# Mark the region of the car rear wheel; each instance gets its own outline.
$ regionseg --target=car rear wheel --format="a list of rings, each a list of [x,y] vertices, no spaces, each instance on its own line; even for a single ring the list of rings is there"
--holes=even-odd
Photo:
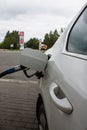
[[[39,130],[48,130],[48,127],[46,115],[45,111],[44,106],[42,103],[40,107],[39,107],[38,120],[38,124]]]

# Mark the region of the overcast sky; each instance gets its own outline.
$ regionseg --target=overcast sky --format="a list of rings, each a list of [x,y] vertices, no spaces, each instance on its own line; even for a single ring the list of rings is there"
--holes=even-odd
[[[54,31],[55,29],[59,29],[58,30],[62,27],[66,27],[72,19],[80,9],[86,2],[86,0],[0,0],[0,42],[2,41],[5,35],[8,30],[11,31],[15,30],[20,31],[24,31],[25,33],[25,41],[29,40],[31,38],[36,37],[40,39],[43,39],[44,35],[48,32],[48,34],[50,30]]]

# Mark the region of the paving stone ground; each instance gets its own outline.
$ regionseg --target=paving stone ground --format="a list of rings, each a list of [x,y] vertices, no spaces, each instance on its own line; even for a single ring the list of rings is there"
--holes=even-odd
[[[21,72],[19,72],[3,77],[5,79],[0,79],[0,130],[37,130],[36,109],[36,103],[38,92],[38,87],[35,77],[28,79],[24,76],[23,72],[19,71]],[[20,52],[2,51],[0,51],[0,72],[1,72],[6,69],[7,69],[12,66],[19,65],[20,63]]]
[[[11,82],[10,82],[7,80],[6,82],[2,80],[0,82],[0,130],[37,130],[37,125],[36,112],[35,107],[36,109],[36,103],[38,92],[37,82],[32,83],[28,81],[24,82],[23,81],[19,82],[18,82],[14,80]]]

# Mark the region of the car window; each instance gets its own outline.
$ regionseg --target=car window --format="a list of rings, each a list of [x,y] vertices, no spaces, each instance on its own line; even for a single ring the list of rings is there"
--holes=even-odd
[[[68,41],[67,49],[69,52],[76,53],[80,54],[87,55],[87,7],[80,16],[74,25],[70,33]]]

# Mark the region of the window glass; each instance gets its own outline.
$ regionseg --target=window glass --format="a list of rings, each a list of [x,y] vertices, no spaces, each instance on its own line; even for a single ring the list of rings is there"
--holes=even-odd
[[[77,21],[72,29],[69,37],[68,44],[67,48],[69,52],[81,54],[87,55],[87,8],[86,8]]]

